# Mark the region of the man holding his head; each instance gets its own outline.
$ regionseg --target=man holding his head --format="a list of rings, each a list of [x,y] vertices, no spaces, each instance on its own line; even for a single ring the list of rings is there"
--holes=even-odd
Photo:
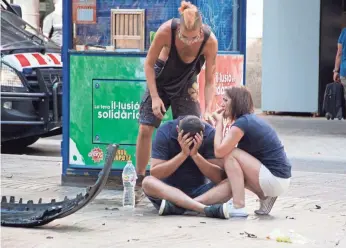
[[[175,119],[179,116],[190,115],[201,117],[201,113],[198,92],[198,88],[197,77],[201,70],[202,66],[206,63],[206,75],[205,98],[206,102],[204,119],[208,121],[211,111],[212,103],[212,99],[214,95],[214,77],[218,47],[217,39],[208,26],[202,23],[202,19],[197,7],[189,2],[182,1],[180,9],[180,18],[174,18],[164,23],[160,26],[150,47],[147,56],[144,67],[147,81],[147,89],[141,103],[139,121],[140,125],[137,139],[136,156],[136,167],[138,177],[136,191],[136,200],[137,204],[144,196],[141,188],[141,184],[145,174],[145,170],[150,158],[152,136],[155,128],[158,128],[165,113],[169,107],[172,107],[173,119]]]
[[[218,164],[223,161],[215,159],[214,152],[214,142],[215,130],[211,125],[202,122],[200,118],[192,115],[186,115],[167,122],[159,127],[154,141],[152,147],[151,176],[145,177],[142,183],[143,189],[145,193],[158,211],[160,215],[180,215],[184,214],[185,210],[190,210],[204,214],[208,217],[225,219],[229,219],[228,198],[222,199],[218,198],[218,203],[213,199],[217,193],[213,194],[203,195],[208,191],[221,182],[226,178],[224,171]],[[208,183],[206,179],[212,181]]]

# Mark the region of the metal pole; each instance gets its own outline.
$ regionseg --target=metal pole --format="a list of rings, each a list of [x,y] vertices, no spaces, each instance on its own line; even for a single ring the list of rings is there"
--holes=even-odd
[[[243,75],[243,85],[246,85],[246,27],[247,9],[247,0],[241,0],[240,5],[240,51],[242,55],[243,53],[244,58]]]
[[[70,109],[70,74],[69,76],[70,68],[69,49],[73,48],[72,47],[72,0],[63,0],[63,43],[62,50],[63,72],[63,105],[62,109],[63,117],[63,129],[62,152],[63,166],[62,174],[66,176],[67,169],[69,165],[69,143]]]

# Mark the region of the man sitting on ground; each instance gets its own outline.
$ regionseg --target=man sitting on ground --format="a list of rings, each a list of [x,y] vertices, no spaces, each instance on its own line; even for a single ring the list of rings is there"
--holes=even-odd
[[[142,186],[145,193],[161,215],[179,215],[184,214],[185,210],[192,210],[204,214],[208,217],[229,219],[228,204],[226,203],[209,205],[208,206],[199,201],[197,197],[203,194],[225,179],[225,172],[216,164],[222,160],[215,159],[213,146],[215,131],[213,127],[206,123],[203,123],[197,116],[188,115],[165,123],[158,128],[156,136],[152,146],[151,176],[146,177],[143,181]],[[212,182],[206,183],[207,178]],[[223,199],[226,202],[230,199]]]

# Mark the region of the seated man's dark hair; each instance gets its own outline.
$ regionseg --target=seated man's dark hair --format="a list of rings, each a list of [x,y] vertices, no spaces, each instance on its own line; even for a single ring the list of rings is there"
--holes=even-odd
[[[190,136],[194,136],[197,133],[204,132],[205,126],[201,119],[196,116],[191,115],[187,115],[180,120],[179,125],[179,131],[183,130],[184,132],[184,136],[186,133],[190,133]]]

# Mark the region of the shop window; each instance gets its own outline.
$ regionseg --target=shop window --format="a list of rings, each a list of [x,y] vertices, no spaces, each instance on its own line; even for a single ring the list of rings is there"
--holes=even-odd
[[[95,16],[92,23],[81,22],[81,21],[74,22],[74,48],[78,50],[91,49],[114,51],[114,47],[116,50],[129,49],[135,49],[139,51],[148,50],[150,46],[150,39],[160,26],[164,22],[172,18],[179,18],[178,7],[179,9],[182,0],[162,0],[158,1],[146,0],[116,0],[88,0],[89,3],[93,2],[93,7],[95,11]],[[210,26],[218,39],[219,49],[220,52],[235,52],[239,51],[240,29],[240,0],[191,0],[191,2],[197,6],[202,14],[203,22]],[[129,33],[136,31],[133,29],[125,29],[124,26],[127,22],[129,28],[133,26],[129,22],[135,23],[129,16],[136,14],[141,15],[136,21],[142,20],[138,25],[142,33]],[[80,6],[85,1],[79,0],[74,0],[73,5],[78,1]],[[117,31],[117,18],[119,18],[119,27]],[[114,15],[117,11],[120,16]],[[123,20],[120,17],[123,13]],[[124,11],[131,12],[125,14]],[[124,21],[122,26],[120,21]]]
[[[209,25],[216,36],[218,40],[219,50],[224,52],[233,51],[239,51],[239,23],[239,13],[240,9],[239,0],[197,0],[194,2],[198,7],[202,15],[203,22]]]
[[[145,46],[145,9],[111,9],[111,45],[116,49],[137,49],[144,52]]]

